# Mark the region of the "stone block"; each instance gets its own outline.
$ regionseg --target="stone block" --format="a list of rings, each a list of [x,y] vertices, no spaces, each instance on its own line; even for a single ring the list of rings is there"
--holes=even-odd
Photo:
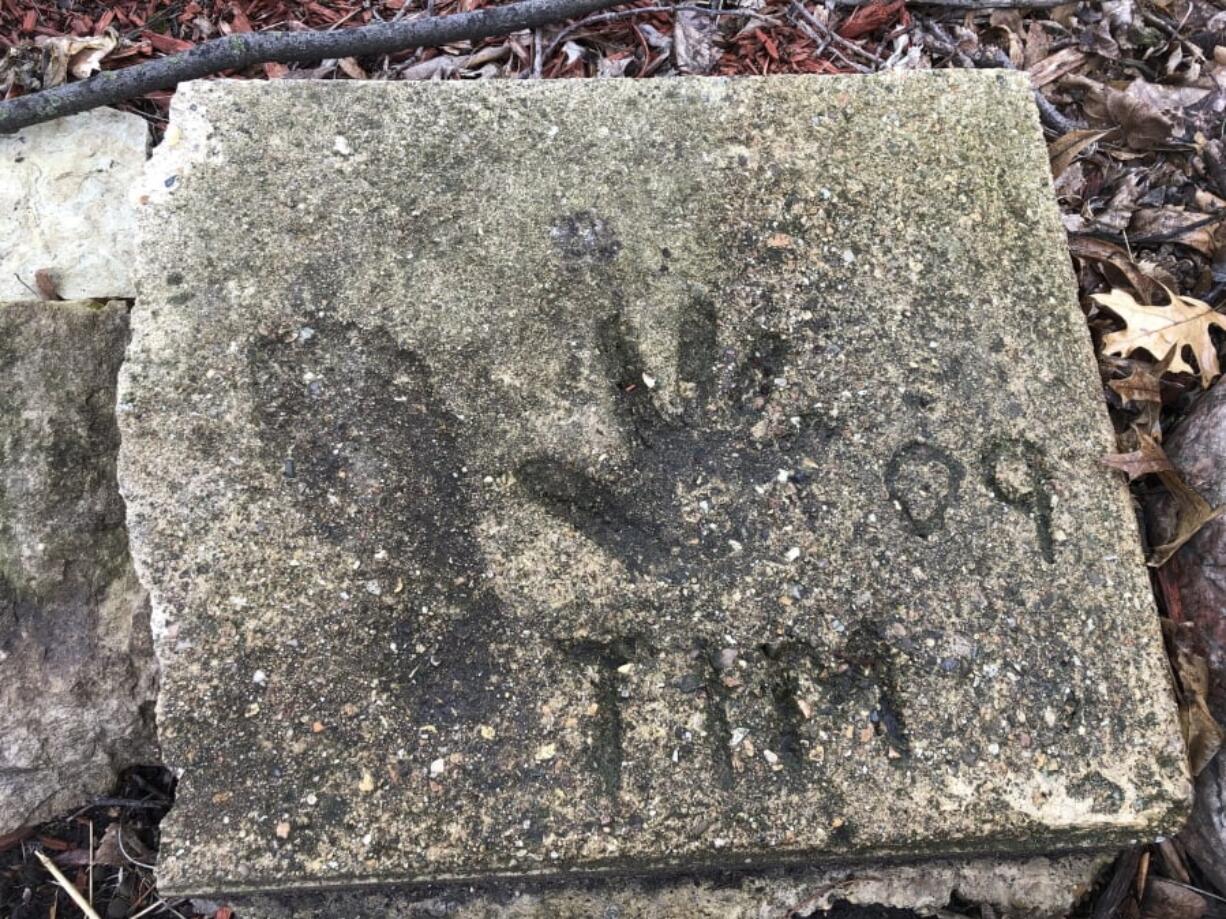
[[[1114,445],[1067,257],[1030,90],[1022,75],[950,72],[881,77],[403,84],[202,83],[181,88],[172,117],[180,142],[154,153],[147,181],[141,292],[121,388],[122,474],[138,568],[150,591],[163,680],[159,704],[164,755],[183,778],[164,831],[159,876],[168,893],[845,862],[869,858],[1102,848],[1176,829],[1187,809],[1188,783],[1158,626],[1126,486],[1098,462]]]
[[[109,792],[121,767],[158,759],[153,730],[154,675],[148,599],[134,573],[128,553],[123,504],[114,477],[119,438],[114,412],[116,378],[128,336],[128,309],[122,302],[0,302],[0,834],[83,805],[89,796]]]
[[[899,865],[867,865],[854,870],[799,868],[748,874],[721,874],[676,878],[581,880],[564,883],[507,882],[475,888],[454,887],[409,891],[389,889],[308,892],[296,895],[257,895],[238,899],[236,906],[244,919],[432,919],[455,919],[662,919],[803,919],[846,905],[920,911],[922,916],[967,903],[988,906],[1005,919],[1066,919],[1086,896],[1111,856],[1080,855],[1010,861],[977,860]]]
[[[134,297],[136,207],[129,190],[142,174],[148,143],[147,123],[137,115],[104,108],[26,128],[10,135],[0,135],[0,214],[6,215],[0,223],[0,300],[26,300],[40,296],[34,274],[47,269],[61,298]]]

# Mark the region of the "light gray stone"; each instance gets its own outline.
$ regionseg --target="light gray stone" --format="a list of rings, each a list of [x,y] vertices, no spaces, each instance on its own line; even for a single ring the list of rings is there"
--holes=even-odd
[[[1156,616],[1125,486],[1097,461],[1114,445],[1053,202],[1040,129],[1024,75],[935,73],[884,77],[413,85],[201,83],[181,88],[171,117],[180,137],[149,164],[141,292],[121,390],[122,472],[139,572],[151,589],[163,683],[158,705],[167,762],[183,776],[163,836],[159,876],[167,893],[652,870],[1105,847],[1175,829],[1187,811],[1188,783]]]
[[[503,884],[490,889],[456,889],[410,892],[389,891],[311,892],[295,896],[258,896],[240,899],[237,904],[243,919],[426,919],[502,919],[507,916],[522,919],[672,919],[797,919],[819,915],[839,903],[915,910],[927,915],[966,902],[990,906],[1004,919],[1065,919],[1088,893],[1111,856],[1070,856],[1007,861],[934,862],[911,866],[865,866],[852,871],[796,869],[754,875],[708,876],[641,881],[632,880],[582,881],[563,884]]]
[[[145,121],[137,115],[104,108],[26,128],[10,135],[0,135],[0,243],[0,300],[23,300],[39,297],[34,273],[49,270],[60,296],[69,299],[135,296],[134,275],[136,206],[129,192],[144,168],[149,133]]]
[[[108,792],[122,766],[158,759],[153,736],[154,671],[147,596],[137,580],[128,555],[123,505],[114,479],[119,437],[114,414],[115,381],[129,333],[125,304],[18,302],[0,304],[0,833],[82,805],[88,796]]]

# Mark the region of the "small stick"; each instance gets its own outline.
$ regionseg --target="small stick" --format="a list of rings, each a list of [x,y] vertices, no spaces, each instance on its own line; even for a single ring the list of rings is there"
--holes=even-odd
[[[828,26],[817,20],[799,0],[793,0],[792,7],[809,26],[822,34],[828,41],[832,42],[850,53],[855,53],[862,56],[871,62],[882,67],[886,62],[877,55],[844,38]]]
[[[151,913],[157,908],[171,909],[166,900],[159,898],[137,913],[131,916],[130,919],[139,919]]]
[[[36,850],[35,854],[42,864],[88,919],[102,919],[86,899],[45,854],[41,851]]]
[[[123,843],[123,826],[120,822],[116,838],[121,854],[130,862],[135,865],[150,871],[156,871],[155,866],[141,862],[135,859],[127,853]]]
[[[716,17],[723,16],[741,17],[777,26],[778,21],[768,16],[764,16],[748,10],[739,9],[722,10],[683,5],[655,5],[657,6],[635,7],[618,11],[593,14],[580,21],[567,26],[558,32],[542,54],[542,61],[548,60],[563,42],[574,33],[592,25],[646,14],[661,13],[692,12]]]

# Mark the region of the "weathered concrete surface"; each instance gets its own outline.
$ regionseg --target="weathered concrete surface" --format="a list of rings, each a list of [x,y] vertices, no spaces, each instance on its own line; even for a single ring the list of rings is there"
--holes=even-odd
[[[1113,445],[1051,195],[1043,143],[1023,77],[945,73],[885,78],[395,85],[191,84],[175,97],[179,141],[151,161],[141,293],[121,389],[122,482],[165,675],[159,704],[166,758],[184,777],[164,834],[160,879],[170,893],[520,874],[619,871],[1107,845],[1176,828],[1189,792],[1152,602],[1125,487],[1097,462]]]
[[[133,269],[135,257],[136,207],[129,193],[145,167],[148,127],[141,117],[111,109],[99,109],[0,136],[0,276],[0,300],[25,300],[38,297],[35,273],[43,269],[50,271],[60,296],[70,299],[81,298],[132,297],[135,292]]]
[[[1095,880],[1112,856],[1070,856],[994,862],[983,860],[926,863],[915,866],[866,866],[853,871],[795,869],[750,875],[701,876],[679,879],[576,881],[563,884],[506,883],[491,889],[452,889],[412,892],[388,890],[328,891],[285,896],[259,895],[241,899],[236,905],[244,919],[425,919],[447,916],[453,919],[589,919],[596,916],[606,919],[794,919],[819,915],[840,903],[917,910],[926,916],[959,903],[987,904],[1005,919],[1065,919],[1092,888]]]
[[[148,599],[136,578],[128,554],[123,505],[114,478],[119,439],[114,413],[116,377],[129,332],[125,304],[0,302],[0,833],[81,805],[89,795],[108,792],[119,769],[134,762],[158,759],[153,736],[154,675]]]

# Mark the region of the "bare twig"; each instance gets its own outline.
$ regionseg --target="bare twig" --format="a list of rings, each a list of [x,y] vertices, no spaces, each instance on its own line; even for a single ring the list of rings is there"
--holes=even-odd
[[[53,877],[56,882],[68,895],[88,919],[100,919],[99,915],[85,898],[77,889],[63,874],[50,858],[41,851],[35,849],[35,854],[41,863]]]
[[[155,910],[166,905],[166,901],[160,898],[131,916],[130,919],[141,919]]]
[[[543,39],[540,29],[535,29],[532,33],[533,50],[532,75],[533,79],[541,79],[543,74],[544,56],[542,52]]]
[[[1075,130],[1083,129],[1087,126],[1081,121],[1072,119],[1062,114],[1051,101],[1044,96],[1041,91],[1036,89],[1034,93],[1034,98],[1039,110],[1042,123],[1058,135],[1063,135]]]
[[[793,0],[791,7],[809,27],[819,33],[827,42],[835,45],[851,53],[857,54],[878,66],[884,66],[885,61],[877,55],[844,38],[819,20],[798,0]],[[840,56],[845,62],[851,64],[841,53]],[[853,64],[856,69],[863,69]]]
[[[1168,242],[1187,245],[1180,238],[1191,231],[1215,224],[1226,220],[1226,209],[1221,209],[1193,222],[1166,232],[1133,237],[1100,229],[1073,231],[1069,235],[1093,237],[1126,244],[1144,246],[1155,245]]]
[[[30,125],[137,97],[224,70],[241,70],[259,63],[309,62],[333,58],[374,56],[416,47],[435,47],[463,40],[475,40],[559,22],[618,5],[625,0],[520,0],[512,3],[447,16],[378,23],[358,28],[334,31],[237,33],[203,43],[191,50],[119,70],[100,72],[81,82],[69,83],[0,103],[0,133],[8,133]]]
[[[116,841],[121,854],[130,862],[135,865],[150,871],[156,871],[156,866],[136,860],[126,850],[123,843],[123,824],[120,822],[118,831],[116,834]]]
[[[778,20],[748,10],[738,9],[725,10],[685,5],[655,5],[610,12],[596,13],[565,27],[554,37],[541,56],[543,62],[549,60],[559,47],[573,34],[583,29],[597,24],[641,15],[665,12],[674,13],[683,11],[712,16],[732,16],[750,19],[777,26]]]

